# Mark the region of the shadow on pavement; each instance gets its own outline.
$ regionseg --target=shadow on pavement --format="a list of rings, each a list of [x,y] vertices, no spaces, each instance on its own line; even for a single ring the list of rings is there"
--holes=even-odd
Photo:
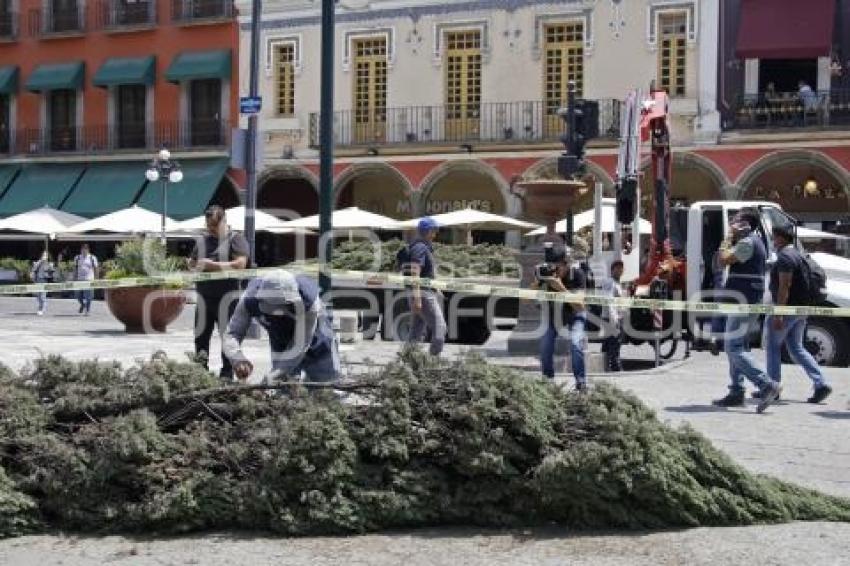
[[[818,412],[814,412],[813,414],[821,417],[829,419],[846,420],[850,420],[850,411],[822,411]]]

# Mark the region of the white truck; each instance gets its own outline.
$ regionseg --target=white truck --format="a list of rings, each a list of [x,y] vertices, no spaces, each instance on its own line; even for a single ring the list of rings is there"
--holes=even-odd
[[[769,254],[769,263],[775,260],[776,255],[771,236],[773,226],[782,223],[796,224],[795,220],[786,214],[777,203],[758,201],[705,201],[694,203],[689,208],[671,209],[671,239],[675,255],[687,257],[686,279],[687,297],[694,297],[713,288],[709,269],[711,256],[719,247],[721,242],[729,236],[729,221],[741,208],[755,208],[761,211],[762,226],[760,231]],[[850,319],[833,317],[809,317],[805,344],[821,365],[846,366],[850,363]],[[842,257],[823,253],[812,253],[812,257],[827,272],[827,300],[823,306],[836,307],[850,307],[850,260]],[[760,343],[756,334],[752,343]]]

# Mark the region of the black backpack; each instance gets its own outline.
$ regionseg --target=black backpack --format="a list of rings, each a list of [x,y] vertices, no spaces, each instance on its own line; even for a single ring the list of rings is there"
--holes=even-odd
[[[821,266],[808,253],[802,254],[801,252],[798,266],[799,278],[792,284],[793,300],[794,303],[801,306],[816,306],[824,303],[827,295],[826,290],[827,275]],[[799,288],[795,285],[799,281]]]
[[[411,269],[411,256],[409,247],[406,245],[399,249],[396,255],[396,268],[402,275],[409,276],[412,274]]]

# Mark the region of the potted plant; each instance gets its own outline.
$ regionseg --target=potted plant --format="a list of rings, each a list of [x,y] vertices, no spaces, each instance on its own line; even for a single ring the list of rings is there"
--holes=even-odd
[[[186,298],[181,285],[154,285],[146,286],[113,288],[106,291],[106,302],[111,313],[124,325],[128,333],[139,333],[165,332],[167,326],[179,316],[185,306]],[[185,268],[185,259],[168,255],[163,244],[157,240],[147,239],[129,240],[117,246],[115,258],[105,263],[105,278],[110,279],[118,279],[147,276],[178,271]]]

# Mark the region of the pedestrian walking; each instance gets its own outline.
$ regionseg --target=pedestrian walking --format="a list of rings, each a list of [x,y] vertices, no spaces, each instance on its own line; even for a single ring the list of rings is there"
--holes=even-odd
[[[605,356],[605,367],[608,372],[619,372],[623,370],[620,354],[622,339],[622,321],[624,313],[622,308],[610,304],[602,313],[605,321],[605,337],[602,343],[602,351]],[[618,298],[623,296],[623,290],[620,282],[624,268],[622,260],[615,260],[610,267],[610,276],[602,280],[600,290],[602,296],[612,298]]]
[[[443,308],[444,297],[440,291],[432,289],[423,289],[414,282],[408,296],[412,319],[408,342],[415,343],[422,341],[428,331],[431,339],[429,351],[431,355],[438,356],[443,351],[447,329]],[[431,217],[425,217],[418,222],[417,237],[408,245],[406,261],[402,260],[404,271],[413,277],[434,279],[436,271],[436,263],[434,257],[433,244],[439,229],[437,222]]]
[[[730,268],[724,290],[728,293],[734,293],[745,304],[761,304],[764,296],[767,250],[756,231],[760,223],[758,211],[743,208],[732,220],[730,227],[732,233],[731,248],[721,249],[720,262]],[[729,361],[730,387],[726,396],[713,402],[715,406],[728,407],[745,406],[744,377],[756,385],[761,393],[757,411],[761,413],[778,398],[781,392],[781,385],[773,381],[758,367],[746,347],[751,326],[757,322],[757,315],[735,314],[726,316],[724,336],[724,349]]]
[[[784,344],[793,361],[802,367],[815,387],[812,396],[806,400],[810,403],[820,403],[830,395],[832,391],[815,359],[804,347],[804,338],[807,316],[788,316],[770,315],[766,317],[764,329],[768,377],[777,382],[781,382],[781,349]],[[770,290],[774,305],[808,306],[810,302],[808,288],[810,282],[805,275],[804,258],[800,252],[794,245],[794,227],[790,225],[773,226],[773,238],[778,257],[771,270],[770,281]]]
[[[76,281],[91,281],[96,279],[99,269],[99,263],[97,257],[90,253],[90,249],[88,243],[83,243],[80,252],[74,259],[74,275],[73,279]],[[93,295],[93,289],[83,289],[77,291],[77,299],[79,303],[79,313],[88,316],[90,312]]]
[[[541,367],[543,376],[554,380],[554,356],[556,348],[557,337],[563,333],[568,333],[570,341],[570,359],[577,390],[582,391],[587,389],[584,349],[586,344],[586,311],[582,299],[587,287],[587,275],[575,259],[564,249],[551,252],[551,258],[545,265],[545,274],[541,274],[539,268],[535,281],[531,283],[531,288],[561,293],[572,293],[576,295],[576,302],[564,303],[547,302],[543,304],[542,312],[547,324],[541,344]]]
[[[267,331],[271,351],[272,367],[280,377],[300,377],[302,372],[308,381],[315,382],[333,381],[339,377],[340,361],[337,342],[331,320],[320,297],[317,283],[311,278],[301,275],[296,276],[285,270],[276,270],[251,281],[240,299],[227,328],[223,343],[224,352],[233,365],[236,376],[244,381],[253,373],[253,363],[242,353],[241,346],[252,320],[258,321]]]
[[[47,249],[41,253],[40,258],[33,263],[30,273],[30,279],[35,283],[46,283],[54,281],[56,272],[54,264],[51,261]],[[37,315],[42,316],[46,310],[47,302],[47,291],[40,291],[35,293],[37,301]]]
[[[216,272],[245,269],[248,264],[249,246],[247,241],[241,234],[231,231],[227,225],[225,210],[220,206],[214,205],[205,210],[206,230],[202,238],[196,243],[189,260],[190,269],[205,272]],[[206,356],[208,367],[211,336],[217,325],[222,340],[235,309],[240,288],[238,279],[220,279],[208,281],[199,281],[196,285],[196,306],[194,328],[195,353]],[[233,370],[229,359],[222,350],[222,366],[219,374],[222,379],[233,380]]]

